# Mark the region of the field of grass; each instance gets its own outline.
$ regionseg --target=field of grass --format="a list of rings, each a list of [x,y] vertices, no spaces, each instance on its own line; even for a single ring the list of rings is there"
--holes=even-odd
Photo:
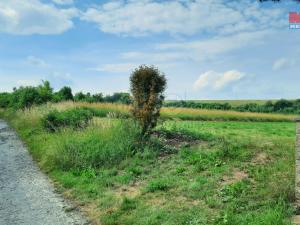
[[[269,122],[282,121],[294,121],[297,117],[296,115],[274,114],[263,113],[241,112],[230,111],[214,110],[196,109],[178,108],[174,108],[168,107],[170,108],[163,108],[161,114],[162,118],[169,119],[191,120],[200,121],[247,121],[266,122],[271,121]]]
[[[259,105],[261,105],[265,104],[268,100],[186,100],[189,101],[200,103],[219,103],[221,104],[228,103],[233,106],[238,106],[251,103],[255,103]],[[167,100],[167,102],[174,102],[177,100]],[[278,100],[269,100],[271,101],[276,101]]]
[[[135,148],[136,127],[130,120],[104,116],[99,112],[121,112],[128,114],[128,107],[122,105],[79,103],[83,107],[97,109],[98,115],[87,128],[81,130],[63,129],[52,134],[44,130],[39,120],[53,108],[62,111],[79,105],[71,103],[61,103],[52,105],[38,107],[22,112],[0,111],[0,116],[8,120],[28,146],[31,153],[40,166],[54,181],[58,189],[68,198],[72,199],[80,209],[86,213],[94,224],[113,225],[194,225],[202,224],[223,225],[289,225],[292,212],[294,172],[295,123],[289,122],[294,118],[285,115],[239,113],[202,110],[163,109],[162,117],[172,119],[161,122],[155,132],[161,134],[146,145]],[[232,121],[237,117],[247,119],[238,122]],[[288,121],[286,122],[252,122],[254,121]],[[200,121],[204,119],[217,121]],[[261,119],[262,115],[268,118]],[[260,119],[248,119],[256,117]]]
[[[261,122],[259,121],[272,122],[284,122],[293,121],[300,116],[295,115],[279,114],[262,113],[242,112],[231,111],[213,110],[200,109],[182,108],[176,108],[169,107],[165,108],[162,108],[161,115],[161,119],[184,120],[207,121],[254,121]],[[56,104],[51,104],[46,108],[54,108],[60,110],[65,110],[70,108],[79,107],[84,107],[94,109],[97,116],[101,117],[106,116],[108,112],[119,113],[125,115],[129,115],[130,106],[125,105],[121,104],[103,103],[96,103],[74,102],[65,102]]]

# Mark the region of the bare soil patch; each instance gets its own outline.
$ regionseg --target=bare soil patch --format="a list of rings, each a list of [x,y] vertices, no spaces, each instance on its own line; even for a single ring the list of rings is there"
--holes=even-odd
[[[164,145],[166,145],[172,147],[176,149],[179,149],[183,147],[186,147],[200,144],[205,143],[204,141],[200,140],[197,138],[187,134],[177,132],[155,131],[152,133],[152,137],[153,136],[160,139]]]
[[[252,159],[252,163],[255,164],[265,164],[269,161],[271,160],[270,156],[269,156],[264,152],[258,152],[260,153],[256,154],[254,158]]]
[[[231,176],[226,175],[222,178],[221,183],[222,186],[233,184],[238,182],[244,179],[248,178],[248,174],[245,172],[238,169],[234,169],[234,171],[233,171]]]

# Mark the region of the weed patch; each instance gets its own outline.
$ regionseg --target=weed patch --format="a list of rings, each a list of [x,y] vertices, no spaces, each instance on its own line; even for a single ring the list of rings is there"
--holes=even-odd
[[[82,169],[89,168],[112,167],[118,164],[123,160],[133,155],[136,147],[136,141],[139,134],[138,128],[125,122],[120,122],[109,128],[100,129],[94,128],[87,129],[86,131],[74,132],[70,135],[61,138],[58,142],[56,156],[57,165],[63,169]]]
[[[92,118],[92,114],[89,110],[81,108],[73,108],[75,109],[71,109],[64,111],[60,112],[56,110],[54,110],[50,112],[42,118],[42,122],[43,126],[47,131],[54,132],[62,128],[67,128],[78,129],[87,127],[87,126],[89,122]]]
[[[169,180],[165,179],[155,179],[151,181],[150,181],[146,189],[146,192],[151,192],[162,191],[166,191],[170,189],[171,188],[171,184],[170,184]]]

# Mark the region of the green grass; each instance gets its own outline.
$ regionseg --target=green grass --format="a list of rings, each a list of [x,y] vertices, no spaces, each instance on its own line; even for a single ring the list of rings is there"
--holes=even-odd
[[[255,103],[259,105],[263,105],[264,104],[268,101],[272,101],[273,102],[278,100],[279,99],[267,100],[255,100],[251,99],[247,100],[246,99],[242,100],[186,100],[189,101],[200,103],[219,103],[221,104],[228,103],[233,106],[238,106],[251,103]],[[176,100],[168,100],[165,102],[176,102]]]
[[[294,121],[299,116],[294,115],[263,113],[241,112],[230,111],[214,110],[199,109],[185,108],[174,108],[171,107],[167,108],[163,108],[161,112],[161,117],[164,119],[183,120],[206,121],[242,121],[265,122],[277,122],[275,121],[281,122]]]
[[[23,113],[19,111],[17,114],[0,112],[11,124],[27,144],[31,153],[40,166],[56,183],[58,189],[75,202],[86,212],[95,224],[112,225],[189,225],[193,224],[224,225],[282,225],[289,224],[292,211],[294,172],[295,124],[290,122],[244,122],[222,121],[167,121],[156,128],[165,133],[182,133],[198,139],[197,145],[183,147],[178,151],[167,154],[161,154],[160,144],[145,145],[137,151],[132,151],[134,129],[123,128],[119,119],[101,118],[84,130],[65,129],[55,133],[46,132],[41,126],[40,119],[48,111],[44,107]]]
[[[282,122],[293,121],[300,116],[296,115],[290,114],[262,113],[240,112],[231,111],[213,110],[200,109],[184,108],[174,108],[168,107],[166,108],[162,108],[161,114],[161,118],[164,120],[168,119],[177,120],[183,120],[206,121],[239,121],[274,122]],[[39,112],[49,108],[60,111],[64,111],[69,110],[73,108],[78,108],[82,107],[86,109],[90,109],[94,116],[99,117],[122,118],[128,118],[130,115],[130,106],[126,105],[106,103],[67,102],[61,102],[63,103],[52,104],[48,104],[47,107],[43,106],[36,108]]]

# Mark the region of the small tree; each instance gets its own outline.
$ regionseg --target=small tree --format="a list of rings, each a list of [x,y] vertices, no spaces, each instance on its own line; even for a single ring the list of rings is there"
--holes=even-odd
[[[139,123],[141,127],[143,136],[149,135],[151,129],[155,127],[158,119],[164,98],[163,92],[166,88],[166,80],[165,75],[153,66],[142,65],[134,71],[131,75],[130,79],[131,91],[133,98],[133,106],[132,113],[134,117]]]
[[[20,109],[30,108],[31,106],[37,104],[35,105],[41,104],[43,103],[41,99],[40,95],[36,87],[32,87],[30,86],[26,87],[22,87],[22,86],[17,89],[14,89],[13,95],[12,98],[12,103],[15,108]]]
[[[40,96],[40,99],[41,103],[45,103],[51,101],[53,97],[53,89],[50,85],[50,82],[48,81],[42,81],[42,84],[37,87],[37,90]]]
[[[97,93],[92,96],[93,102],[103,102],[104,98],[102,93]]]
[[[64,101],[73,100],[73,98],[72,89],[69,87],[65,86],[61,88],[58,92],[58,96],[60,100]]]
[[[75,94],[74,99],[76,101],[84,101],[86,97],[84,93],[80,92],[79,92]]]

